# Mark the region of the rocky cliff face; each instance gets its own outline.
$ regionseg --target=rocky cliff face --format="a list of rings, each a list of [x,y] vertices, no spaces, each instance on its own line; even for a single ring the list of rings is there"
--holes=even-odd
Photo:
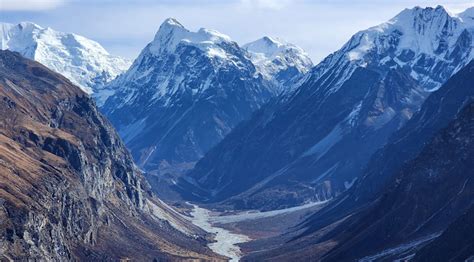
[[[129,258],[140,260],[167,259],[220,259],[206,248],[199,231],[150,193],[148,186],[134,165],[132,159],[112,127],[97,110],[94,103],[87,95],[65,78],[41,65],[21,57],[17,52],[1,51],[0,58],[0,160],[0,258],[18,260],[35,259],[59,261],[70,260],[115,260]]]

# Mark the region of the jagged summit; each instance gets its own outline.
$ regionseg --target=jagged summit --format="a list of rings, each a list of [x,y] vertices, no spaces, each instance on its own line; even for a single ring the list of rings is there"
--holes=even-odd
[[[37,24],[33,22],[27,21],[23,21],[18,24],[2,23],[2,26],[5,27],[11,28],[13,27],[17,27],[22,30],[29,30],[40,29],[44,29],[44,28]]]
[[[223,50],[218,49],[210,50],[217,44],[223,42],[231,42],[231,38],[217,31],[203,28],[199,29],[197,32],[193,32],[187,29],[179,22],[173,18],[168,18],[163,22],[150,45],[150,50],[154,55],[159,54],[162,52],[174,52],[179,44],[187,44],[194,45],[202,49],[207,51],[210,55],[214,56],[219,53],[222,54]]]
[[[168,18],[163,22],[162,26],[174,26],[184,28],[184,27],[177,19],[173,18]]]
[[[277,38],[274,39],[268,36],[264,36],[262,39],[265,41],[269,43],[278,44],[280,41],[281,43],[281,39]]]
[[[268,80],[273,80],[281,87],[280,91],[289,90],[292,85],[313,67],[313,64],[308,54],[303,49],[280,38],[265,36],[257,40],[244,45],[243,46],[249,53],[253,63],[255,64],[259,72]]]
[[[427,21],[431,19],[432,19],[434,14],[444,14],[448,15],[448,11],[441,5],[437,5],[436,7],[426,7],[416,6],[412,8],[406,8],[399,13],[399,14],[394,17],[398,17],[402,15],[402,16],[408,14],[411,16],[418,16],[422,17]]]
[[[159,43],[163,43],[164,40],[174,38],[179,38],[175,36],[178,35],[183,35],[190,32],[184,26],[175,19],[173,18],[168,18],[161,24],[156,34],[152,43],[156,43],[158,45]]]
[[[461,68],[474,57],[472,50],[472,31],[474,27],[474,23],[468,23],[458,15],[450,15],[441,5],[435,8],[429,7],[425,8],[417,7],[404,10],[393,18],[386,22],[355,34],[340,50],[329,56],[318,67],[323,70],[315,70],[323,75],[327,69],[336,67],[341,68],[347,61],[351,64],[346,68],[352,68],[346,76],[350,76],[352,70],[357,67],[378,66],[405,68],[411,76],[422,84],[427,91],[433,91],[440,87],[445,79]],[[334,85],[334,91],[341,85]],[[341,84],[347,78],[342,78]]]
[[[264,37],[261,38],[257,40],[244,45],[243,47],[250,51],[257,53],[273,54],[279,51],[280,48],[288,47],[292,47],[297,48],[304,52],[302,49],[288,43],[280,38],[264,36]]]
[[[389,21],[377,26],[359,32],[352,38],[359,38],[358,48],[354,48],[348,55],[351,60],[361,60],[365,54],[372,50],[377,49],[378,52],[385,52],[390,48],[395,48],[399,50],[405,49],[409,49],[418,53],[421,52],[432,54],[438,49],[440,41],[438,37],[440,37],[444,29],[451,31],[459,31],[459,21],[450,16],[446,10],[441,6],[434,8],[425,8],[417,7],[410,9],[405,9]]]
[[[357,33],[356,37],[363,35],[365,39],[372,42],[371,47],[379,47],[380,51],[384,51],[383,47],[397,47],[397,49],[410,49],[416,52],[424,52],[431,55],[435,53],[440,54],[456,43],[457,38],[466,28],[470,26],[457,16],[449,14],[447,10],[442,6],[438,6],[435,8],[429,7],[425,8],[417,7],[409,9],[405,9],[389,21],[382,24]],[[382,39],[385,34],[396,34],[400,35],[389,39]],[[452,40],[446,43],[445,39]],[[387,44],[392,44],[391,46],[387,46]],[[365,45],[366,49],[369,46]]]
[[[298,53],[303,56],[305,56],[309,59],[308,55],[303,49],[280,38],[274,37],[265,36],[257,40],[243,45],[243,48],[250,52],[255,53],[259,53],[263,54],[268,57],[273,56],[281,55],[281,53],[291,50]]]
[[[241,121],[248,118],[252,112],[258,108],[276,93],[274,87],[258,76],[255,66],[249,58],[246,51],[240,47],[227,36],[216,31],[202,28],[195,32],[190,31],[175,19],[170,18],[164,21],[152,41],[142,51],[129,70],[110,83],[108,89],[117,92],[108,98],[102,109],[117,128],[140,166],[150,170],[173,167],[189,166],[220,140]]]
[[[429,7],[425,8],[417,7],[410,9],[406,9],[400,13],[392,19],[386,23],[389,29],[389,25],[394,25],[397,29],[404,28],[404,31],[413,33],[424,36],[430,37],[432,33],[436,33],[442,28],[446,26],[453,27],[457,27],[457,22],[451,22],[454,20],[444,7],[438,6],[435,8]],[[445,23],[450,23],[449,25],[445,25]]]

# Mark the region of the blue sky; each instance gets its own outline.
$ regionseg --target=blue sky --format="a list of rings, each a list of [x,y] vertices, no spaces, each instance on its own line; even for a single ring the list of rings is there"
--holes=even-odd
[[[58,31],[73,32],[95,40],[102,44],[110,53],[127,57],[133,59],[147,43],[151,41],[161,22],[168,17],[174,17],[192,31],[204,27],[214,29],[228,35],[240,45],[266,35],[280,37],[303,47],[316,62],[339,48],[357,31],[376,25],[389,19],[405,8],[417,6],[432,6],[443,5],[451,12],[456,13],[474,5],[474,0],[463,1],[379,0],[355,0],[349,1],[333,0],[168,0],[9,0],[0,0],[0,21],[14,23],[30,21],[45,27],[49,26]]]

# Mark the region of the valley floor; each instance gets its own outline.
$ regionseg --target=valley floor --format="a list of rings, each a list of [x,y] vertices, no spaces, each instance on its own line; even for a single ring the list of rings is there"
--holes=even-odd
[[[195,225],[210,233],[215,234],[214,242],[208,245],[212,250],[217,253],[231,258],[231,261],[238,261],[241,256],[245,253],[253,251],[253,248],[246,248],[244,253],[239,245],[246,243],[251,246],[252,241],[256,241],[277,236],[282,233],[287,229],[297,224],[311,212],[313,212],[325,205],[327,201],[321,202],[312,202],[300,206],[277,210],[263,212],[257,211],[248,211],[232,214],[224,214],[206,209],[193,204],[189,219]]]

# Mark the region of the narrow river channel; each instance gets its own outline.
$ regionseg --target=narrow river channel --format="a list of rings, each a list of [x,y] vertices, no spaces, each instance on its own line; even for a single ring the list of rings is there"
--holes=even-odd
[[[233,233],[228,230],[221,228],[213,226],[210,222],[212,218],[211,213],[209,210],[202,208],[196,205],[193,205],[193,210],[191,213],[192,218],[191,219],[192,223],[197,226],[210,233],[215,234],[215,240],[216,242],[209,244],[209,248],[216,253],[223,255],[230,258],[230,261],[238,261],[241,256],[241,252],[239,247],[236,245],[239,243],[243,243],[251,240],[250,238],[244,235],[238,234]]]

